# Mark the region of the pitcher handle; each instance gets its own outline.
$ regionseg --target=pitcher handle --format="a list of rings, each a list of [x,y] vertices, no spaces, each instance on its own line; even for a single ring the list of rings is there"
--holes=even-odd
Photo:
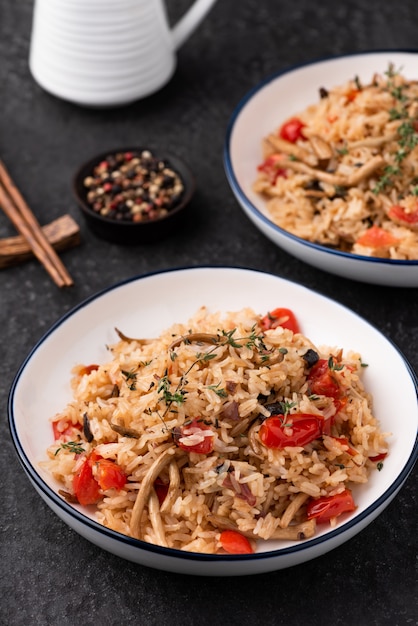
[[[172,30],[172,37],[174,48],[176,51],[193,32],[205,17],[216,0],[195,0],[195,2],[175,25]]]

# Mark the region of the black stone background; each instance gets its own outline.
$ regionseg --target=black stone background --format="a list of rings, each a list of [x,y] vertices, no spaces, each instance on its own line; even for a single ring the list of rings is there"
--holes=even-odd
[[[276,70],[331,55],[389,48],[416,48],[418,43],[418,6],[414,0],[380,2],[376,0],[327,1],[293,0],[219,0],[202,25],[179,51],[176,75],[159,93],[126,107],[104,110],[81,108],[48,95],[33,81],[27,66],[33,3],[29,0],[0,0],[0,154],[42,224],[68,211],[81,225],[83,245],[61,255],[75,281],[75,287],[60,291],[36,261],[0,271],[0,453],[2,493],[0,508],[0,624],[10,626],[100,624],[104,626],[132,624],[163,626],[177,623],[197,625],[283,624],[397,626],[417,624],[416,518],[417,514],[416,469],[396,498],[375,522],[345,544],[313,561],[285,570],[250,577],[206,578],[171,574],[132,564],[97,548],[67,527],[39,498],[20,467],[9,434],[6,416],[7,395],[16,371],[33,345],[56,320],[85,298],[118,281],[150,271],[179,266],[220,265],[244,266],[273,272],[331,297],[359,313],[397,344],[416,371],[418,363],[417,290],[377,287],[340,278],[313,268],[281,251],[253,227],[236,202],[224,176],[222,153],[226,127],[234,107],[249,89]],[[177,153],[191,164],[199,186],[193,204],[193,218],[180,232],[153,246],[124,247],[100,241],[86,229],[71,194],[71,178],[79,163],[99,151],[136,142]],[[191,4],[188,0],[167,0],[172,23]],[[15,230],[0,213],[0,237],[12,235]]]

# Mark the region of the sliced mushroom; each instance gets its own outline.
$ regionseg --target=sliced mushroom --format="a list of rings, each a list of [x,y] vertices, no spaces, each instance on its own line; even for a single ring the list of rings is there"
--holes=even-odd
[[[347,177],[330,173],[322,170],[316,169],[300,161],[287,159],[282,162],[283,168],[292,169],[292,170],[306,174],[315,180],[319,180],[333,185],[342,186],[346,185]]]
[[[311,152],[302,147],[297,144],[289,142],[273,134],[267,136],[267,140],[278,152],[282,153],[287,154],[311,166],[316,167],[318,163],[317,157]]]
[[[58,492],[58,494],[62,496],[66,501],[67,502],[73,504],[78,504],[78,500],[76,496],[73,494],[71,494],[71,493],[61,489],[59,489]]]
[[[149,507],[149,513],[150,521],[154,531],[156,540],[156,544],[164,547],[168,547],[164,527],[162,520],[158,497],[154,489],[152,487],[149,497],[148,505]]]
[[[381,156],[376,156],[360,167],[352,174],[348,176],[344,176],[331,173],[310,167],[304,163],[289,160],[283,161],[283,167],[289,168],[311,176],[313,178],[340,187],[352,187],[357,185],[360,181],[369,177],[378,169],[386,164],[385,160]]]
[[[302,523],[290,526],[286,528],[276,528],[268,539],[285,540],[301,540],[312,537],[315,533],[316,523],[314,519]],[[261,539],[251,531],[241,531],[233,521],[225,517],[213,514],[209,514],[207,518],[214,527],[224,530],[234,530],[251,539]]]
[[[387,164],[383,157],[376,155],[363,165],[354,173],[347,177],[347,182],[344,186],[352,187],[357,185],[363,180],[368,178],[377,170]]]
[[[360,140],[353,142],[348,143],[347,147],[349,150],[358,148],[363,147],[379,147],[389,142],[393,141],[397,139],[397,133],[393,133],[387,135],[376,137],[370,137]]]
[[[214,345],[222,345],[227,342],[227,338],[219,335],[207,333],[189,333],[191,334],[180,336],[169,346],[169,350],[172,350],[177,347],[183,342],[188,343],[194,342],[201,343],[206,343]]]
[[[143,338],[134,338],[127,336],[121,331],[117,328],[115,326],[115,330],[119,337],[122,341],[131,342],[135,342],[139,343],[143,345],[149,344],[155,341],[155,339]]]
[[[277,528],[271,535],[270,539],[284,540],[301,540],[313,537],[315,533],[316,525],[316,520],[312,519],[295,525],[291,525],[286,528]]]
[[[177,463],[174,459],[169,466],[169,486],[168,491],[165,497],[160,509],[162,513],[170,511],[174,503],[177,498],[178,492],[180,485],[180,472]]]
[[[290,503],[283,514],[280,520],[280,524],[281,528],[287,528],[291,523],[300,507],[305,503],[309,496],[304,493],[298,493],[295,497]]]
[[[259,423],[257,419],[254,424],[251,427],[248,432],[248,438],[250,446],[252,449],[255,455],[260,456],[262,452],[261,444],[260,443],[257,437],[257,434],[256,429]]]
[[[317,157],[318,161],[318,167],[321,169],[326,169],[334,155],[334,151],[329,143],[318,135],[313,135],[309,137],[309,141],[313,150]]]
[[[126,436],[124,437],[139,439],[141,434],[137,431],[133,429],[125,427],[123,424],[119,423],[117,424],[113,422],[109,422],[112,429],[113,430],[122,436]]]
[[[155,481],[159,474],[166,465],[170,463],[176,451],[176,446],[172,445],[163,452],[153,463],[142,481],[132,512],[130,524],[130,531],[132,536],[139,539],[141,538],[141,519],[144,508],[147,502]]]
[[[89,443],[93,441],[94,437],[92,431],[91,433],[90,425],[90,421],[86,411],[83,416],[83,432],[86,439]]]
[[[258,352],[254,356],[254,362],[259,365],[263,365],[270,366],[279,363],[283,361],[284,357],[283,353],[278,350],[274,351],[267,350]]]

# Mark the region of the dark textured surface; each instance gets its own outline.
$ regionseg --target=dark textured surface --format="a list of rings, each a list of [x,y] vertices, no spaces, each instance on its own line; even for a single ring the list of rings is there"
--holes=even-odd
[[[196,578],[164,573],[129,563],[100,550],[73,532],[47,508],[30,485],[19,464],[9,436],[6,418],[7,395],[15,372],[33,345],[60,316],[92,293],[132,275],[177,266],[209,264],[243,266],[274,272],[332,297],[359,313],[395,342],[413,366],[418,371],[418,302],[416,290],[376,287],[345,280],[314,269],[280,251],[254,228],[241,212],[228,187],[222,165],[223,140],[231,111],[246,91],[269,74],[290,65],[330,55],[372,49],[417,47],[418,4],[414,0],[383,3],[376,0],[352,0],[347,3],[274,0],[219,0],[203,24],[180,51],[177,72],[169,85],[152,97],[124,108],[100,111],[79,108],[46,94],[32,81],[27,64],[33,3],[28,0],[0,0],[0,155],[43,224],[69,211],[81,225],[84,245],[61,255],[75,281],[75,287],[60,292],[36,261],[0,272],[0,408],[2,502],[0,509],[0,625],[95,625],[248,624],[404,626],[418,623],[416,550],[417,516],[416,469],[392,504],[364,531],[334,551],[304,565],[266,575],[241,578]],[[191,164],[198,183],[191,224],[165,241],[146,247],[126,248],[101,241],[86,230],[71,194],[71,176],[80,163],[95,153],[112,147],[136,142],[178,154]],[[174,20],[190,2],[170,0],[169,13]],[[0,236],[15,234],[11,225],[0,214]]]

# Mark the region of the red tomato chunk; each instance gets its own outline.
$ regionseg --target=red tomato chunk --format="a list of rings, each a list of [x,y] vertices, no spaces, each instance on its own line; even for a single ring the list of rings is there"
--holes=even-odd
[[[313,415],[300,413],[285,416],[281,415],[274,415],[265,419],[260,428],[259,435],[261,442],[267,447],[271,449],[282,449],[288,446],[303,446],[320,437],[322,433],[323,418]]]
[[[254,551],[252,546],[249,540],[245,536],[238,532],[233,530],[225,530],[221,532],[220,538],[220,542],[223,549],[227,552],[231,554],[252,554]]]
[[[302,132],[303,129],[306,125],[298,118],[292,118],[285,122],[280,129],[279,134],[281,138],[292,143],[296,143],[300,139],[305,139]]]
[[[280,167],[280,163],[283,159],[283,155],[279,154],[273,154],[266,158],[262,164],[258,166],[258,171],[265,173],[269,180],[270,184],[274,185],[278,177],[282,177],[286,178],[287,174],[286,170]]]
[[[311,368],[308,377],[309,386],[311,394],[322,395],[335,399],[339,399],[342,395],[340,386],[329,366],[329,362],[325,359],[319,359],[317,363]]]
[[[279,326],[290,330],[295,333],[299,333],[300,331],[298,322],[295,315],[291,310],[287,308],[279,307],[268,313],[261,319],[261,324],[263,331],[276,328]]]
[[[214,433],[210,428],[206,428],[195,418],[190,424],[183,427],[179,436],[176,438],[178,446],[186,452],[193,452],[201,454],[208,454],[213,451],[214,441]]]
[[[309,501],[307,508],[307,516],[309,520],[315,518],[318,524],[327,522],[333,518],[337,517],[346,512],[354,511],[356,507],[353,498],[351,491],[349,489],[345,489],[342,493],[331,496],[325,496]]]
[[[94,449],[83,463],[73,478],[73,489],[79,503],[83,505],[96,504],[103,496],[102,492],[113,488],[119,490],[123,488],[127,481],[126,476],[121,467],[111,460],[102,458]]]

